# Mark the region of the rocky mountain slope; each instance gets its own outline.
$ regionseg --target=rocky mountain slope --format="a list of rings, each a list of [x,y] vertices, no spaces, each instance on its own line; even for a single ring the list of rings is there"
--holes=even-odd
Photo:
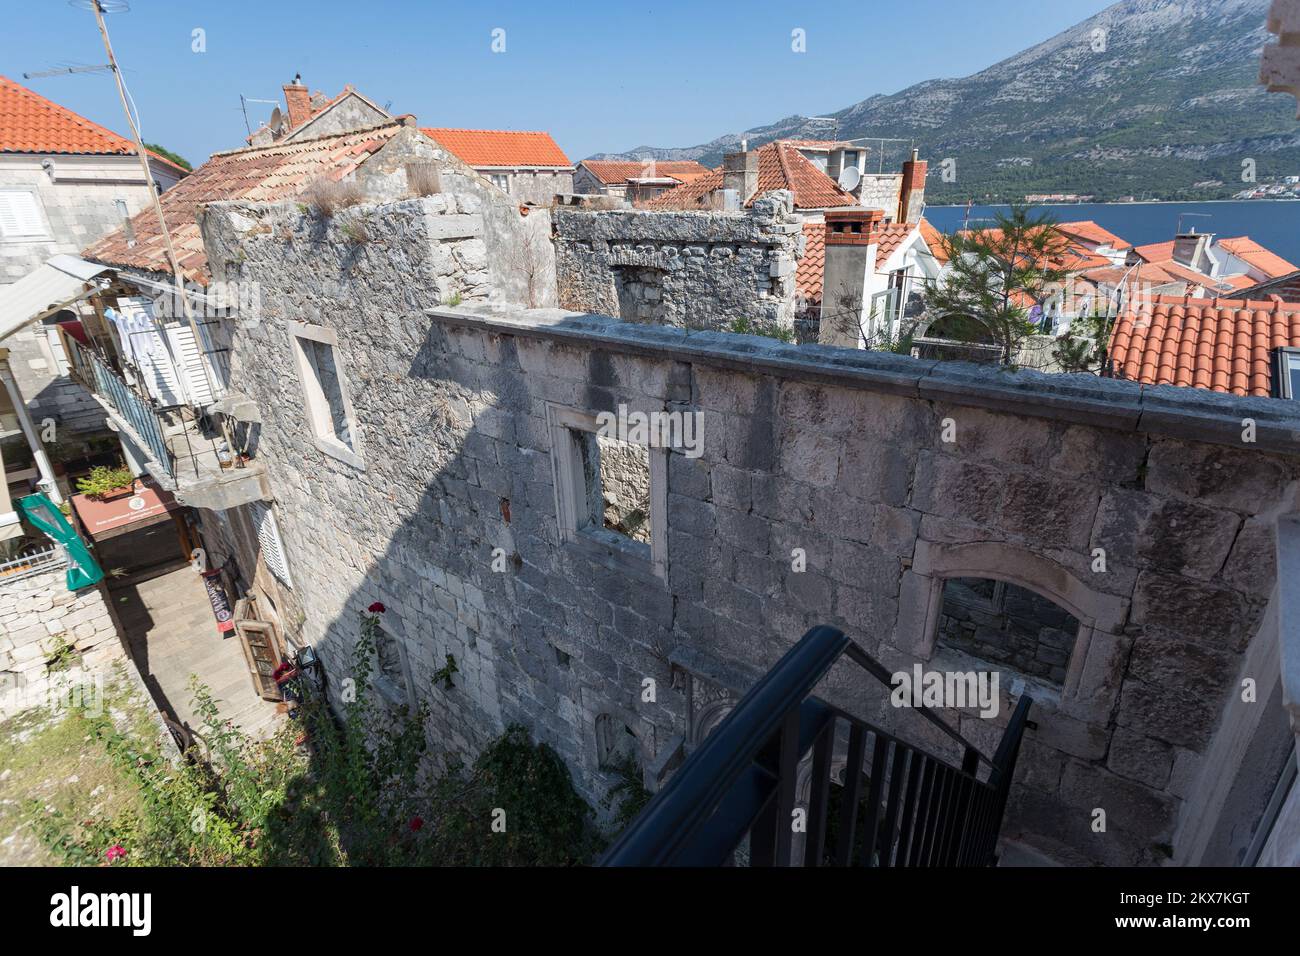
[[[839,128],[797,116],[689,148],[642,147],[605,157],[695,159],[713,166],[744,137],[754,146],[781,137],[887,137],[915,141],[931,164],[930,201],[1016,200],[1028,193],[1070,192],[1112,199],[1130,195],[1169,199],[1220,198],[1243,189],[1243,160],[1251,159],[1259,181],[1300,173],[1300,129],[1291,97],[1266,93],[1258,84],[1259,50],[1269,37],[1264,28],[1268,0],[1123,0],[1071,29],[965,79],[931,80],[890,95],[875,95],[833,114]],[[885,146],[885,169],[896,169],[909,143]],[[944,159],[956,178],[943,180]]]

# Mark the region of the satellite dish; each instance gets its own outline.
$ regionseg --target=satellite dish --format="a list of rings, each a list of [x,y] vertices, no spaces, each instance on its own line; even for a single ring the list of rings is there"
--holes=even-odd
[[[272,128],[276,128],[281,124],[282,116],[280,108],[277,106],[273,108],[268,125]]]
[[[861,171],[855,166],[847,166],[841,172],[838,178],[838,184],[840,188],[847,192],[852,192],[861,183]]]

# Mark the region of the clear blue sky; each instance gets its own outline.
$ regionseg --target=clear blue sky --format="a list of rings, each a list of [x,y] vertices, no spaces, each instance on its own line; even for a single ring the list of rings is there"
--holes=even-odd
[[[214,151],[239,147],[245,134],[238,95],[275,100],[297,71],[309,87],[333,94],[348,82],[395,113],[413,113],[429,126],[549,130],[574,161],[598,151],[622,151],[638,145],[687,146],[794,114],[815,115],[844,107],[875,93],[893,93],[923,79],[969,75],[1108,7],[1109,0],[886,0],[637,2],[575,0],[520,2],[392,0],[131,0],[131,12],[108,17],[113,42],[141,115],[146,139],[181,153],[196,166]],[[62,0],[4,0],[0,72],[116,131],[126,131],[120,106],[108,74],[74,75],[24,81],[22,73],[104,61],[93,15]],[[807,53],[791,52],[791,30],[806,31]],[[206,53],[191,52],[193,28],[206,30]],[[505,29],[506,52],[492,53],[492,30]],[[254,128],[272,107],[254,103],[249,109]]]

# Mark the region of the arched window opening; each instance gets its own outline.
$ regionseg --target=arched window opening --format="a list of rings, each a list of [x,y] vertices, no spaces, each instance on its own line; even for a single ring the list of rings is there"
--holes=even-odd
[[[952,578],[944,582],[938,626],[938,646],[954,649],[986,662],[992,666],[1059,687],[1065,682],[1071,653],[1079,632],[1079,621],[1069,612],[1038,593],[1008,582],[984,578]]]

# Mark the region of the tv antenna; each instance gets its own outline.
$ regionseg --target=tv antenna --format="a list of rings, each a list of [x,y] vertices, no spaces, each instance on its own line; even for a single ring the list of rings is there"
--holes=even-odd
[[[108,61],[107,67],[113,75],[128,125],[134,141],[154,211],[160,226],[162,240],[174,280],[176,294],[198,350],[204,340],[197,327],[185,288],[183,274],[161,204],[159,191],[149,163],[149,154],[144,145],[137,111],[127,88],[113,50],[104,18],[104,14],[130,12],[128,0],[69,0],[70,6],[93,11]],[[199,364],[210,392],[217,393],[207,365],[200,354]]]
[[[84,65],[72,66],[40,71],[27,72],[23,73],[23,79],[34,79],[73,74],[111,72],[111,67],[105,63],[104,65]]]
[[[1181,213],[1178,218],[1177,231],[1176,235],[1182,235],[1183,233],[1182,223],[1184,218],[1213,218],[1212,214],[1185,213]]]
[[[240,95],[241,107],[248,135],[251,137],[252,133],[247,111],[247,103],[257,103],[274,105],[275,109],[272,115],[271,125],[275,125],[276,115],[279,111],[279,101],[246,97],[241,93]]]

